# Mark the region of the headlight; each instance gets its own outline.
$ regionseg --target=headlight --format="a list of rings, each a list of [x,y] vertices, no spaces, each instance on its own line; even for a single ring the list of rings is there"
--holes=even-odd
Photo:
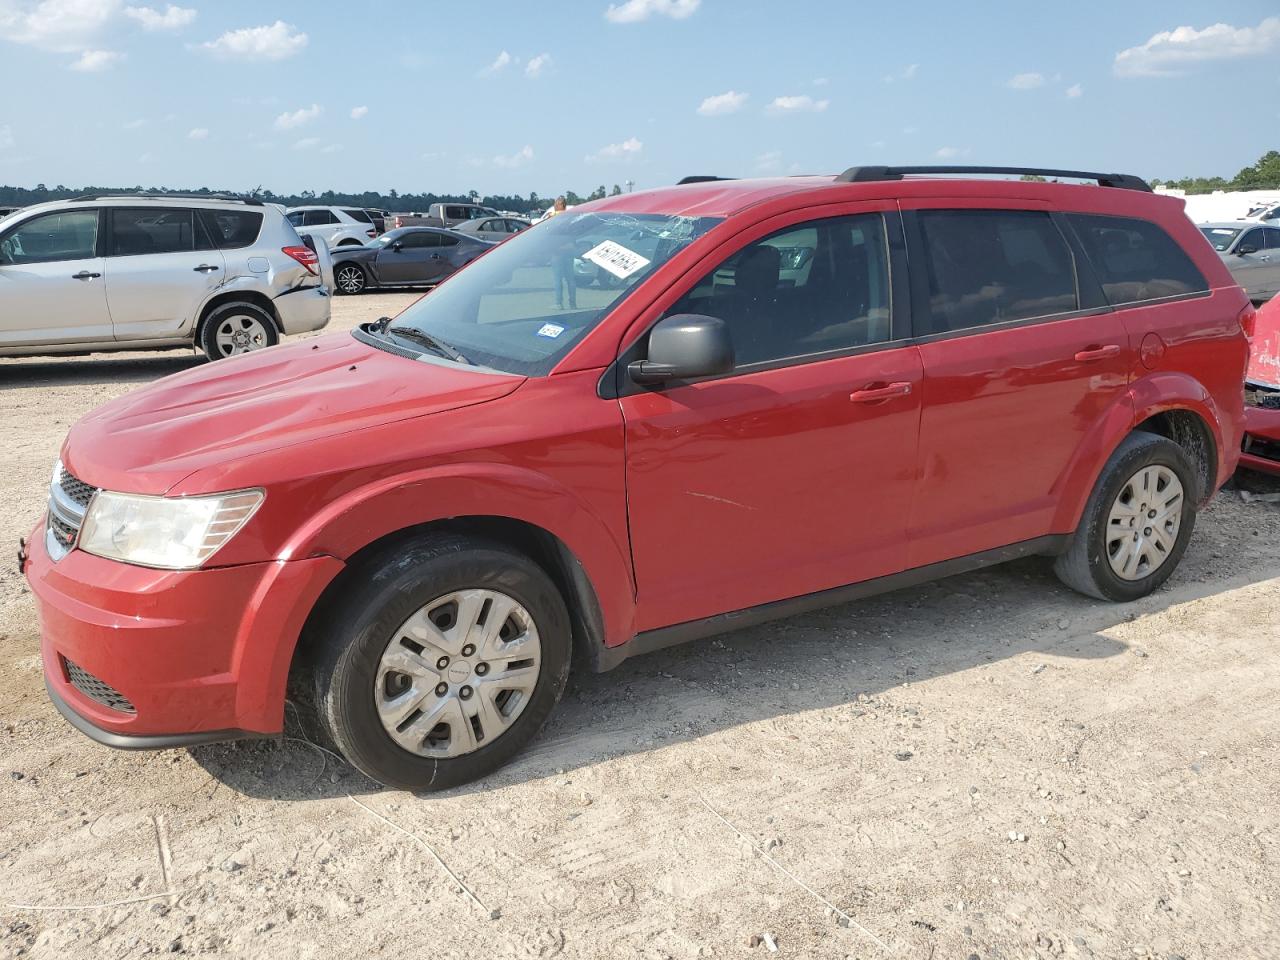
[[[81,529],[78,545],[83,551],[102,557],[144,566],[168,569],[193,569],[199,567],[238,532],[261,505],[265,495],[261,490],[240,491],[216,495],[173,498],[124,494],[100,490],[93,499]]]

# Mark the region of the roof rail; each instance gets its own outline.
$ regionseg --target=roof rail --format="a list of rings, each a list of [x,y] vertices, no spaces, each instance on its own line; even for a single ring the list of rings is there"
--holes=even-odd
[[[733,180],[738,178],[725,177],[708,175],[692,175],[685,177],[678,181],[677,185]]]
[[[111,199],[186,200],[224,202],[237,202],[251,206],[263,206],[263,201],[256,198],[225,194],[205,194],[199,195],[193,194],[141,192],[124,192],[111,194],[87,195],[71,198],[71,202],[87,202]]]
[[[1100,186],[1152,192],[1150,185],[1144,180],[1134,175],[1028,167],[927,165],[923,166],[870,166],[850,167],[836,178],[837,182],[854,183],[899,180],[911,175],[948,174],[961,175],[1008,175],[1095,180]]]

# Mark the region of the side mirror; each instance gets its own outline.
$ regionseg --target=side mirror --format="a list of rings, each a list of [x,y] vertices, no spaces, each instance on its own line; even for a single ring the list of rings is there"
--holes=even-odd
[[[396,240],[391,244],[390,249],[397,252],[401,251],[403,248],[403,244],[401,240]]]
[[[735,356],[729,330],[721,319],[695,314],[679,314],[665,318],[654,327],[649,335],[648,358],[628,364],[628,374],[636,383],[651,384],[674,380],[684,380],[730,373],[735,367]]]
[[[1242,256],[1257,253],[1258,249],[1253,243],[1246,243],[1238,246],[1234,251],[1235,255]]]

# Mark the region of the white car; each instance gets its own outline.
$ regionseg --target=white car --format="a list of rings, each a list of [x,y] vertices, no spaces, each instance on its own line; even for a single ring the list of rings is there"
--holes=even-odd
[[[284,335],[321,329],[331,318],[332,260],[324,244],[302,240],[279,210],[256,201],[165,195],[87,196],[27,207],[0,222],[0,356],[90,352],[196,346],[214,360],[271,346]]]
[[[363,246],[379,235],[369,212],[359,208],[328,206],[302,206],[288,209],[286,216],[300,235],[323,239],[330,249],[348,246]]]

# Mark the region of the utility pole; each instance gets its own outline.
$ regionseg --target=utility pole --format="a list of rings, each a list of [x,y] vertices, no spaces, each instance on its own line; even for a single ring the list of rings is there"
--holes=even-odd
[[[630,179],[625,181],[625,185],[628,193],[632,192],[634,185],[634,181]]]

